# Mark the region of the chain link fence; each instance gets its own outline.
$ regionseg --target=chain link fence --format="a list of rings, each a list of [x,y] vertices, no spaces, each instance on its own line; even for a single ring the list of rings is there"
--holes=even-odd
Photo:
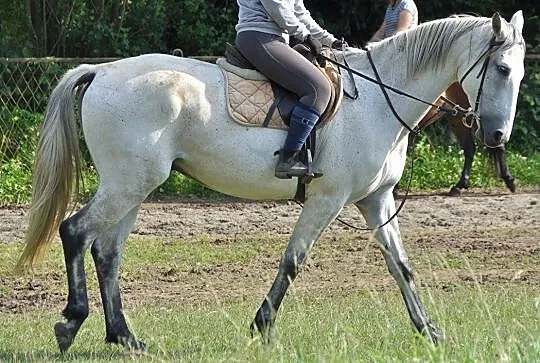
[[[27,202],[31,193],[31,172],[39,129],[49,96],[55,86],[66,71],[82,63],[102,63],[118,59],[116,58],[0,58],[0,202],[0,206],[7,204]],[[526,61],[539,62],[540,55],[527,55]],[[215,57],[194,57],[206,61],[215,61]]]
[[[25,202],[31,194],[30,179],[39,130],[50,94],[55,86],[66,71],[82,63],[99,63],[114,60],[110,58],[101,59],[59,58],[0,58],[0,201],[0,205]]]

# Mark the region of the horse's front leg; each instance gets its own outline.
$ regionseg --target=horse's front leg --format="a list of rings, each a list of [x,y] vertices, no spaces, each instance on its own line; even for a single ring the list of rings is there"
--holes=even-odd
[[[106,328],[106,342],[120,344],[132,351],[147,351],[146,345],[135,337],[128,327],[123,311],[119,287],[119,269],[124,246],[136,218],[139,208],[138,206],[130,211],[128,215],[114,227],[95,240],[92,246],[91,251],[95,264],[104,311]]]
[[[493,160],[495,167],[500,178],[502,178],[508,188],[512,192],[516,192],[516,186],[514,177],[511,174],[506,161],[506,157],[505,150],[504,146],[493,148],[487,148],[487,150]]]
[[[292,284],[306,260],[311,249],[326,227],[336,218],[344,204],[343,200],[339,198],[320,197],[316,196],[311,198],[306,202],[290,239],[284,255],[280,263],[278,272],[273,284],[261,306],[258,310],[251,327],[252,337],[258,330],[261,334],[266,344],[271,340],[273,333],[273,328],[277,313],[288,288]]]
[[[400,289],[409,313],[411,319],[418,331],[430,338],[432,342],[436,343],[442,340],[442,334],[440,330],[431,320],[428,316],[417,292],[413,277],[412,269],[409,263],[407,254],[403,246],[398,224],[397,217],[390,222],[376,231],[376,236],[385,259],[389,271],[396,281]],[[367,223],[370,228],[375,228],[387,222],[391,216],[395,213],[395,204],[392,194],[392,190],[389,188],[384,191],[380,191],[354,204],[361,210]]]

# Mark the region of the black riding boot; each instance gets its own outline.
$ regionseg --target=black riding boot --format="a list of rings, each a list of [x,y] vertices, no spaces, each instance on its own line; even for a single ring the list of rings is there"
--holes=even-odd
[[[311,131],[319,119],[319,115],[316,110],[301,103],[297,103],[293,109],[291,114],[288,132],[283,148],[279,153],[279,160],[275,170],[275,177],[282,179],[287,179],[293,177],[303,177],[308,171],[308,166],[299,160],[300,151]]]
[[[280,150],[279,155],[279,160],[275,170],[275,177],[282,179],[288,179],[294,177],[300,177],[304,175],[308,172],[308,168],[303,162],[299,160],[300,151],[290,151]]]

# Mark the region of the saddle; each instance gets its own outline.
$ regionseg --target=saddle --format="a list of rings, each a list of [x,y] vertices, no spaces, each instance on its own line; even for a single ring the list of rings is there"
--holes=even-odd
[[[226,44],[225,58],[220,58],[215,62],[223,69],[227,82],[227,102],[230,115],[238,123],[249,126],[258,126],[282,129],[287,129],[290,122],[290,115],[299,98],[297,95],[268,79],[256,70],[254,66],[231,44]],[[315,64],[327,78],[332,87],[331,97],[329,103],[315,127],[320,127],[329,121],[333,119],[343,99],[343,85],[339,70],[328,62],[324,68],[318,65],[308,48],[300,44],[294,48]],[[322,54],[328,57],[334,56],[330,48],[325,48]]]
[[[282,129],[287,129],[290,122],[290,114],[300,98],[297,95],[268,79],[256,70],[254,66],[232,45],[227,43],[224,58],[217,59],[216,64],[222,68],[226,81],[227,106],[232,119],[245,126],[255,126]],[[310,183],[312,179],[323,175],[312,168],[312,161],[315,153],[316,137],[316,129],[333,119],[336,114],[343,99],[343,84],[341,76],[337,67],[328,62],[322,68],[318,63],[307,47],[300,44],[293,48],[308,59],[325,75],[331,86],[331,98],[325,110],[307,140],[300,154],[300,158],[308,167],[308,173],[298,179],[298,185],[295,200],[303,203],[305,199],[305,185]],[[328,57],[334,57],[330,48],[324,48],[322,54]]]

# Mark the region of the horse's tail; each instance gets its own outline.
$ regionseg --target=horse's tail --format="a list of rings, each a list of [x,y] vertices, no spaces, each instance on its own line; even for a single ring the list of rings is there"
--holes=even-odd
[[[40,134],[33,171],[32,194],[32,203],[29,212],[29,224],[25,239],[25,246],[17,265],[21,269],[29,269],[41,261],[67,211],[73,190],[78,193],[81,180],[81,159],[74,103],[77,87],[84,84],[89,84],[95,76],[94,65],[82,65],[67,72],[52,92],[46,111]]]

